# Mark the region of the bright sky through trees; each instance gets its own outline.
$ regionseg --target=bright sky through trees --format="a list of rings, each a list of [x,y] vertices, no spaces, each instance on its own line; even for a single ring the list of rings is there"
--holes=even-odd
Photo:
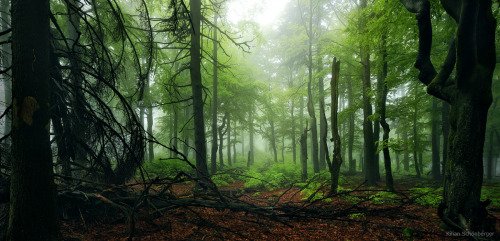
[[[290,0],[232,0],[228,5],[228,18],[232,23],[236,23],[240,21],[249,19],[253,19],[262,26],[271,24],[274,21],[279,18],[283,10],[286,5]]]

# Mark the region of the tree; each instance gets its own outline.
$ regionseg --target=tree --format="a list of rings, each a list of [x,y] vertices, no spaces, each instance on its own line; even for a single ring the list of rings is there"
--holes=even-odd
[[[12,155],[11,178],[10,214],[7,240],[56,240],[60,238],[55,195],[55,187],[53,178],[52,155],[50,144],[50,49],[49,0],[38,1],[12,0],[12,43],[13,63],[12,70],[13,88]]]
[[[217,128],[218,101],[218,90],[217,92],[218,84],[217,82],[218,80],[217,52],[217,31],[216,27],[214,30],[213,43],[213,81],[213,85],[212,96],[213,94],[212,103],[213,107],[212,112],[212,136],[211,159],[211,173],[215,175],[217,168],[216,160],[217,160],[218,141]],[[217,27],[217,15],[218,14],[214,13],[214,26]]]
[[[191,33],[191,41],[190,52],[191,56],[190,63],[191,89],[192,87],[193,101],[194,133],[196,156],[197,177],[202,179],[207,177],[208,171],[206,157],[206,144],[204,116],[203,107],[204,103],[203,98],[203,86],[201,78],[201,57],[200,40],[201,34],[200,30],[201,16],[201,0],[190,0],[191,15],[191,22],[192,26]]]
[[[327,162],[331,176],[332,185],[328,194],[332,195],[337,193],[338,185],[339,174],[342,161],[341,148],[341,141],[338,128],[338,111],[339,105],[338,101],[339,97],[338,85],[339,81],[340,63],[335,57],[332,64],[332,78],[330,83],[331,91],[331,98],[332,102],[331,111],[332,138],[332,140],[334,145],[333,150],[333,159],[331,162],[327,156]],[[327,138],[324,138],[325,143]]]
[[[379,160],[375,160],[375,150],[373,126],[372,122],[369,118],[372,114],[372,106],[370,100],[369,91],[371,90],[370,69],[370,57],[369,48],[368,44],[362,42],[360,54],[361,58],[361,63],[363,67],[362,81],[363,85],[363,126],[364,148],[364,163],[366,164],[365,169],[365,176],[367,180],[367,185],[372,186],[376,185],[376,181],[378,169],[376,169],[375,162]],[[362,12],[360,28],[362,34],[366,34],[366,16],[363,16],[363,10],[367,5],[367,0],[361,0],[360,5],[359,5]]]
[[[487,216],[486,203],[480,202],[481,187],[483,179],[483,151],[485,136],[487,111],[492,101],[491,87],[493,71],[496,63],[495,44],[495,35],[496,23],[491,10],[492,4],[491,0],[477,1],[460,1],[442,0],[441,4],[449,15],[457,22],[458,29],[454,39],[450,44],[448,54],[440,71],[436,71],[430,59],[432,39],[432,28],[430,11],[431,5],[428,0],[411,1],[405,0],[400,0],[408,11],[416,14],[419,33],[419,47],[415,67],[420,71],[419,80],[426,85],[428,93],[451,104],[450,117],[450,129],[448,149],[449,158],[447,161],[444,182],[443,201],[438,210],[441,218],[447,228],[458,231],[470,230],[475,231],[495,231],[494,226]],[[454,69],[456,70],[454,78],[449,78]]]

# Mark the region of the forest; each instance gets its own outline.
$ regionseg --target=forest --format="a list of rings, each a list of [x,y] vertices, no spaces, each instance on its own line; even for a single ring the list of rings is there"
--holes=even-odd
[[[60,0],[0,0],[0,239],[9,241],[84,240],[500,240],[500,80],[498,49],[500,45],[500,0]]]

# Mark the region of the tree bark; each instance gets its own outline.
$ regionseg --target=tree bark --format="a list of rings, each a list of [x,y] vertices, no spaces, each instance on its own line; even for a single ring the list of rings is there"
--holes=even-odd
[[[403,167],[404,171],[409,171],[409,159],[408,142],[408,135],[406,131],[403,131],[402,138],[405,144],[405,148],[403,156]]]
[[[433,179],[436,180],[440,180],[441,178],[440,163],[440,153],[439,142],[438,125],[439,119],[437,115],[438,113],[438,101],[437,97],[432,99],[431,120],[431,128],[432,162],[432,168],[431,170]]]
[[[441,167],[442,174],[441,172],[442,177],[444,177],[446,170],[446,164],[448,157],[448,142],[450,126],[449,122],[449,118],[450,106],[448,102],[442,101],[442,127],[443,139],[443,143],[442,147],[443,147],[442,168]]]
[[[413,123],[413,150],[413,156],[414,164],[416,172],[416,177],[419,178],[421,177],[417,153],[419,147],[418,136],[417,126],[418,112],[418,105],[416,89],[415,88],[414,104],[413,119],[412,117]]]
[[[354,134],[354,119],[355,121],[354,111],[351,110],[349,114],[348,129],[348,151],[349,169],[349,173],[354,174],[356,173],[356,162],[354,158],[353,160],[353,156]],[[347,90],[349,106],[350,107],[354,106],[354,97],[351,80],[349,77],[347,80]]]
[[[320,108],[320,137],[319,160],[319,168],[320,170],[324,170],[326,168],[326,164],[325,160],[326,156],[327,140],[326,142],[327,134],[326,136],[327,131],[327,127],[325,111],[324,108]],[[319,93],[319,102],[320,106],[325,106],[324,85],[323,77],[321,75],[318,79]],[[318,73],[320,73],[323,67],[322,58],[318,58]],[[320,50],[317,51],[320,52]]]
[[[332,184],[330,189],[329,194],[332,195],[337,193],[338,185],[339,174],[342,161],[341,148],[341,141],[338,128],[338,111],[339,105],[338,101],[339,97],[339,93],[338,89],[339,81],[340,61],[337,61],[334,57],[332,65],[332,78],[330,83],[332,107],[331,105],[331,120],[332,130],[333,152],[333,158],[332,162],[328,161]],[[324,135],[325,147],[326,145],[326,130]],[[321,107],[324,108],[324,106]]]
[[[432,41],[432,30],[430,10],[430,4],[428,0],[411,1],[407,0],[400,0],[409,11],[417,14],[419,33],[419,49],[415,66],[420,71],[419,80],[427,86],[427,92],[450,103],[451,107],[450,116],[450,127],[448,157],[444,179],[443,201],[438,210],[441,218],[448,228],[457,231],[495,231],[494,221],[489,218],[486,208],[487,203],[480,201],[481,187],[483,179],[483,153],[488,109],[492,102],[491,88],[493,72],[496,64],[495,39],[496,21],[492,15],[492,0],[478,1],[462,1],[440,0],[443,6],[448,14],[454,18],[458,25],[458,29],[455,39],[450,45],[448,55],[439,74],[435,69],[430,60]],[[454,78],[449,78],[454,68],[456,69]]]
[[[360,53],[363,70],[362,78],[363,88],[363,125],[364,147],[365,178],[366,178],[368,186],[375,186],[377,178],[375,167],[375,150],[373,126],[372,122],[369,118],[372,114],[372,107],[369,94],[367,93],[371,90],[370,69],[370,61],[369,46],[362,43]],[[360,23],[360,30],[362,34],[365,34],[366,22],[366,17],[362,14]],[[366,0],[361,0],[359,5],[362,12],[365,7],[366,9],[367,2]]]
[[[379,101],[378,100],[379,107],[378,107],[380,115],[380,124],[383,129],[383,146],[384,164],[386,176],[386,191],[394,191],[393,178],[392,174],[391,159],[388,146],[390,129],[388,124],[386,120],[386,106],[388,87],[386,81],[388,64],[387,63],[386,41],[386,37],[385,33],[382,37],[382,69],[380,73],[380,78],[378,78],[377,86],[378,94],[377,94]]]
[[[250,109],[249,120],[249,150],[250,148],[249,155],[249,165],[253,165],[254,163],[254,136],[253,113],[254,115],[253,105],[251,111]]]
[[[151,100],[151,94],[149,85],[150,83],[149,76],[145,79],[147,80],[145,84],[146,102],[146,110],[147,122],[147,131],[149,135],[153,135],[153,110]],[[154,149],[153,142],[148,142],[148,159],[150,163],[154,160]]]
[[[217,48],[218,47],[217,40],[217,32],[218,32],[217,28],[214,28],[213,51],[213,88],[212,93],[213,91],[212,106],[213,104],[212,111],[212,135],[211,158],[211,174],[215,174],[217,170],[217,154],[218,148],[217,125],[218,103],[218,83]],[[214,14],[214,26],[217,27],[217,14]]]
[[[224,131],[225,125],[226,127],[226,122],[228,115],[227,111],[224,115],[222,123],[218,128],[219,140],[219,168],[221,168],[224,166],[223,149],[224,135],[226,131]],[[212,174],[214,174],[213,172]]]
[[[317,122],[316,118],[312,92],[312,41],[313,37],[312,22],[313,9],[312,8],[312,0],[309,0],[309,19],[308,40],[308,80],[309,78],[308,85],[308,99],[307,108],[311,121],[311,132],[312,154],[311,154],[313,166],[314,173],[319,173],[320,170],[319,165],[318,153]]]
[[[228,112],[227,123],[227,149],[228,165],[231,166],[232,166],[231,153],[231,128],[230,115]]]
[[[201,0],[190,0],[191,20],[192,27],[191,34],[191,41],[190,52],[191,56],[190,63],[190,67],[191,83],[193,99],[194,133],[196,156],[197,177],[203,179],[208,178],[208,171],[206,157],[206,142],[203,104],[204,106],[203,95],[203,87],[200,68],[201,68],[200,29],[201,17]]]
[[[301,171],[301,181],[305,183],[308,178],[307,167],[307,131],[308,133],[307,123],[305,129],[301,135],[300,139],[301,157],[300,155]]]
[[[58,240],[60,236],[55,196],[55,187],[53,178],[52,155],[50,144],[50,34],[49,15],[49,0],[30,1],[24,0],[12,0],[12,43],[13,63],[12,68],[13,90],[12,153],[11,171],[10,208],[9,226],[7,232],[7,240]]]

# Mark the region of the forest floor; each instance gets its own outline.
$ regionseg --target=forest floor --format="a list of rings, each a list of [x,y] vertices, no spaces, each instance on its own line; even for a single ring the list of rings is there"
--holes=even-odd
[[[222,191],[239,192],[230,202],[244,204],[250,207],[264,207],[265,212],[255,212],[250,209],[246,211],[212,207],[208,205],[181,205],[162,210],[160,215],[154,216],[151,210],[138,210],[135,218],[117,219],[122,221],[97,220],[93,221],[79,220],[63,221],[61,225],[65,240],[468,240],[459,233],[447,233],[438,227],[440,221],[435,207],[419,204],[418,199],[410,190],[416,186],[421,186],[437,188],[437,184],[429,180],[404,177],[395,181],[396,194],[392,196],[383,191],[383,182],[379,183],[380,187],[368,188],[360,185],[361,181],[354,182],[344,188],[351,191],[343,195],[315,200],[304,200],[308,194],[298,187],[263,190],[245,189],[244,182],[239,180],[218,188]],[[173,185],[172,193],[179,199],[217,200],[212,197],[193,197],[192,193],[193,183]],[[489,205],[489,213],[498,219],[500,218],[500,207]],[[500,222],[497,221],[496,230],[500,230]],[[133,219],[133,229],[129,219]]]

